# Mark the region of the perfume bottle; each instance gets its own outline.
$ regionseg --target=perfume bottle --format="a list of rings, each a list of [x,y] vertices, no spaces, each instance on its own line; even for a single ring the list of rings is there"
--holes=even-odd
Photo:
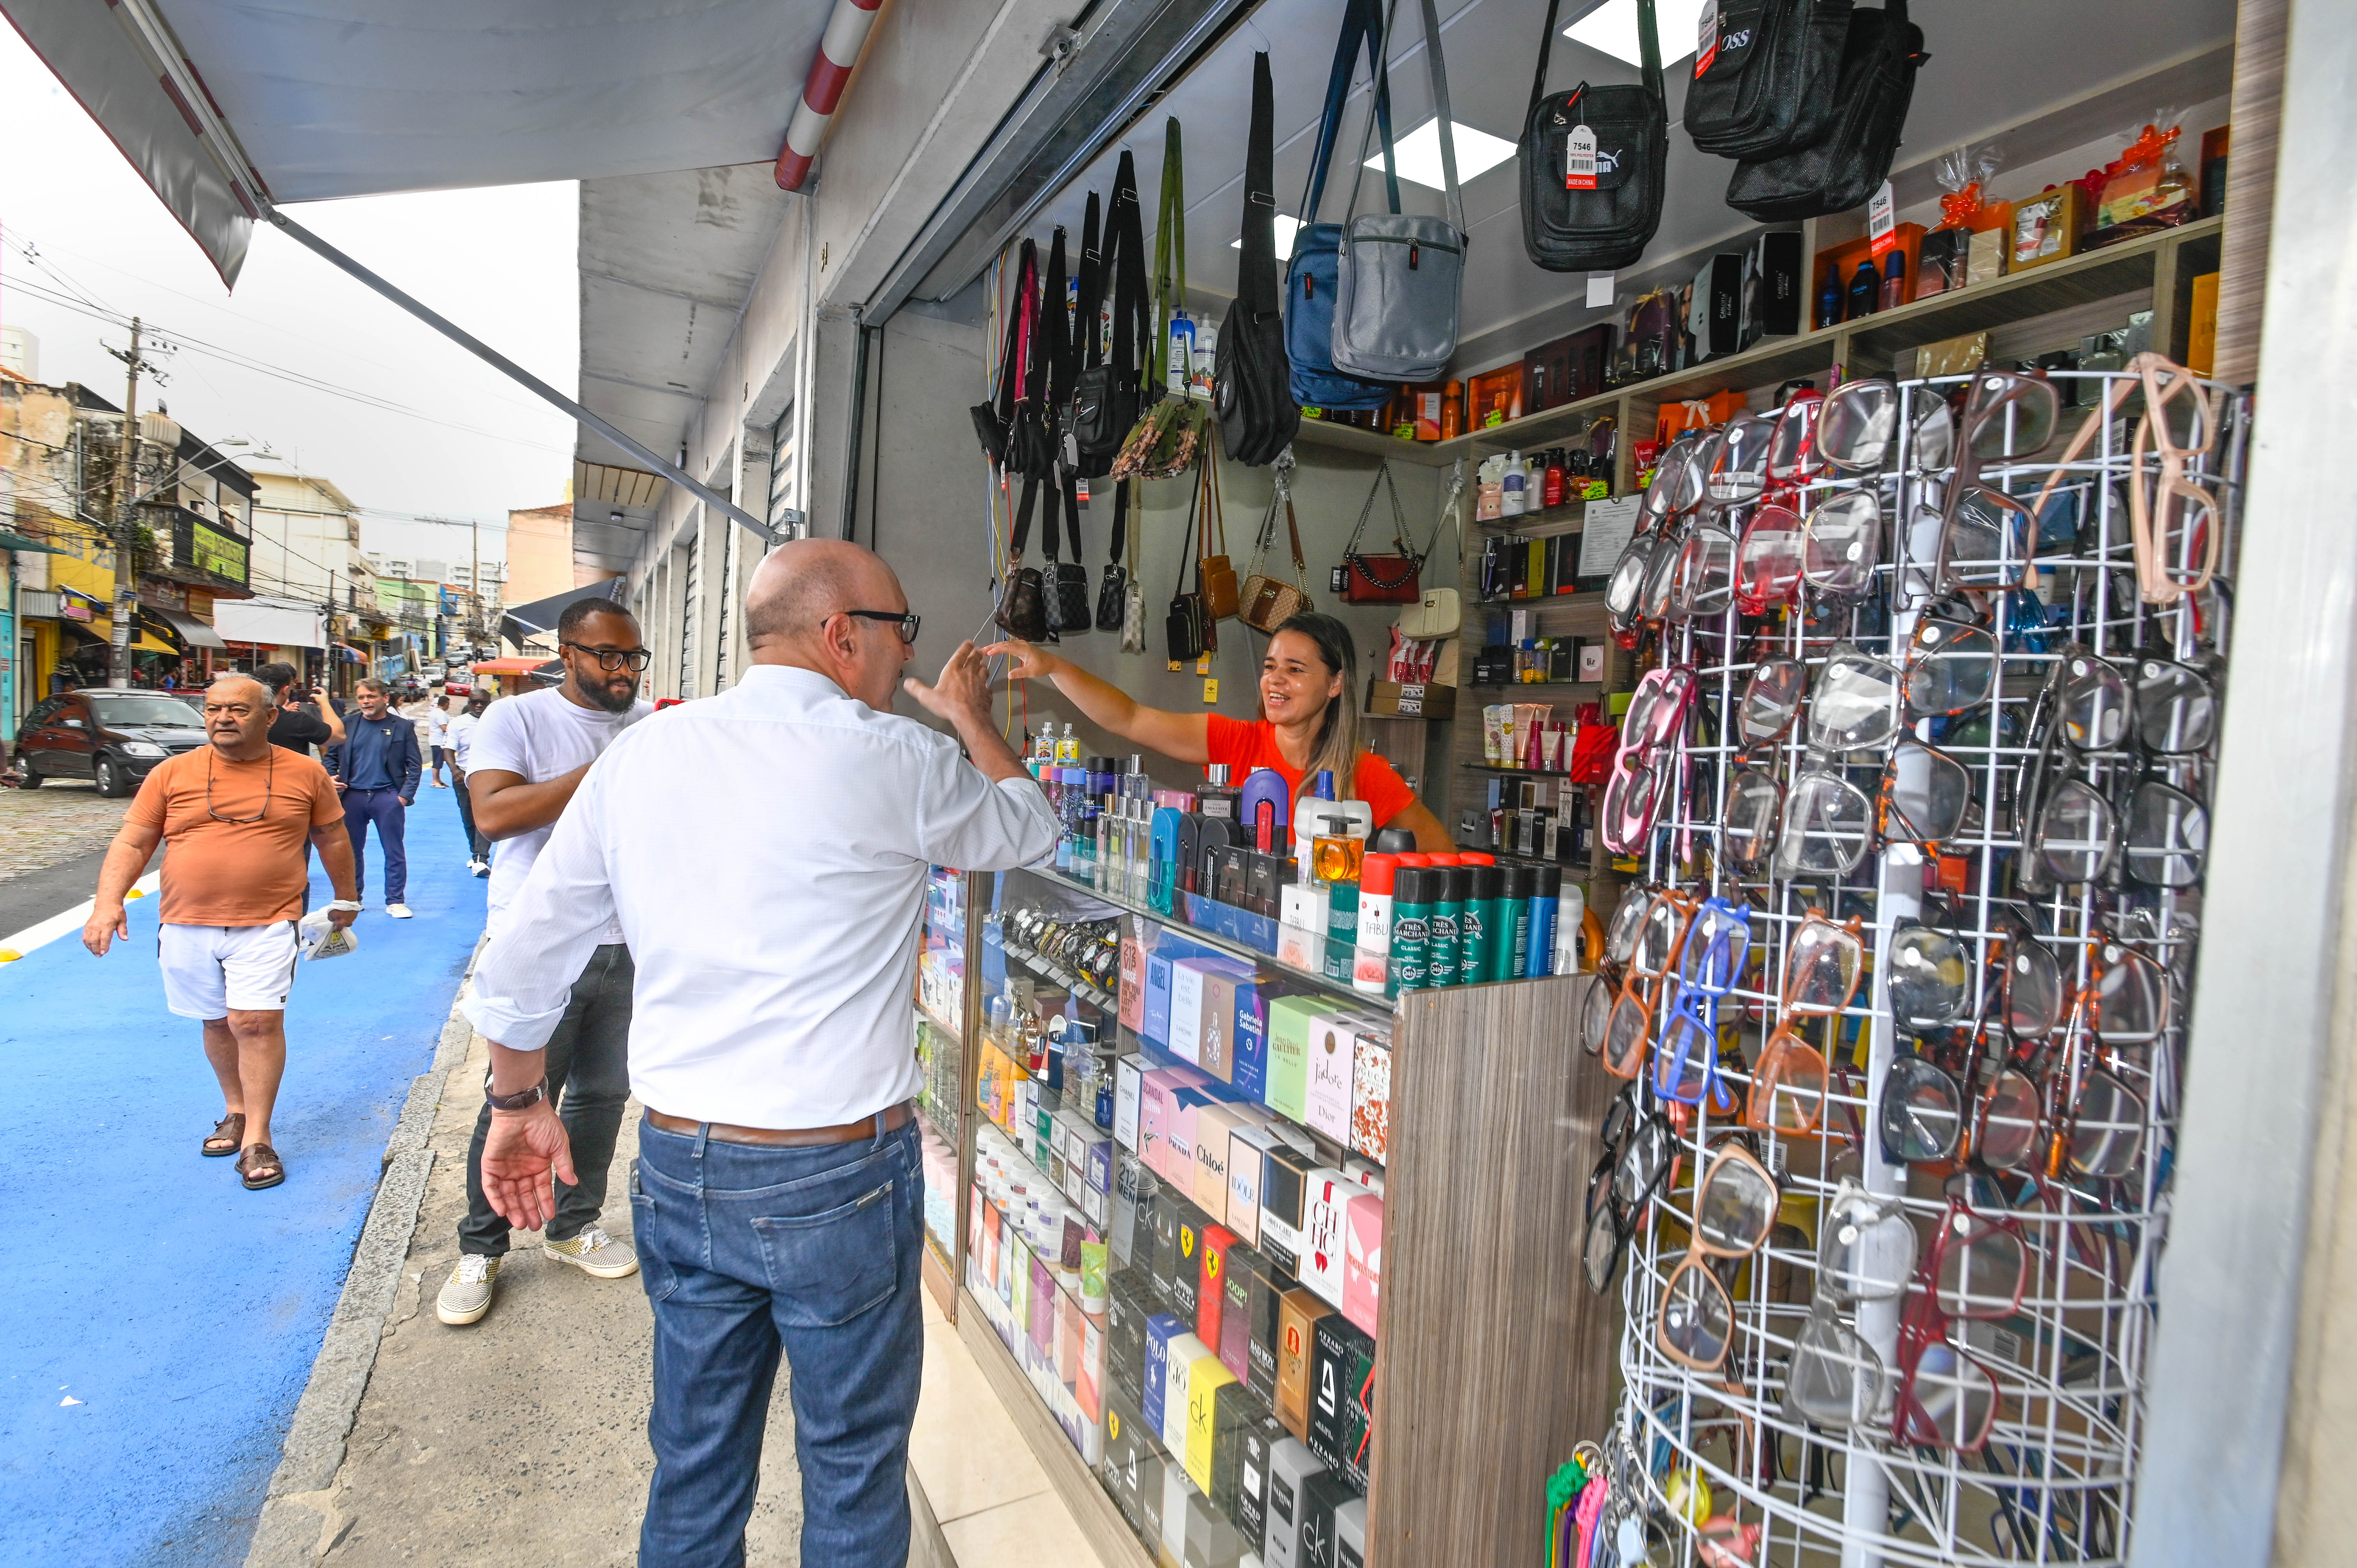
[[[1059,765],[1067,766],[1076,765],[1082,761],[1081,744],[1071,725],[1068,723],[1064,727],[1061,737],[1056,744],[1054,758]]]
[[[1365,840],[1351,833],[1351,822],[1347,816],[1330,815],[1318,818],[1318,831],[1313,841],[1313,874],[1317,882],[1358,882]]]
[[[1844,293],[1837,268],[1829,265],[1817,295],[1816,326],[1820,330],[1840,323],[1843,314]]]
[[[1859,320],[1876,312],[1880,290],[1880,281],[1871,260],[1867,258],[1860,261],[1848,287],[1846,319],[1853,321]]]
[[[1879,289],[1878,308],[1884,311],[1891,310],[1906,303],[1905,255],[1902,251],[1893,250],[1885,259]]]

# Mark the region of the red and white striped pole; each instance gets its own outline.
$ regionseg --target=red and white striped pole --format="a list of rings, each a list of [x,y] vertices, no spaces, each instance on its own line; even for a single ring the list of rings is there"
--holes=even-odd
[[[774,171],[778,187],[788,191],[797,191],[804,182],[883,0],[837,0],[809,71],[803,93],[790,125]]]

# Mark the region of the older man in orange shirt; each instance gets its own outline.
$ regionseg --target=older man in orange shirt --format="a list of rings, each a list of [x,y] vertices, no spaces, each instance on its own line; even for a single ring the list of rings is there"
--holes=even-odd
[[[209,745],[171,757],[149,772],[105,858],[83,940],[92,954],[104,957],[115,938],[129,936],[124,898],[162,842],[171,846],[163,872],[159,957],[170,1011],[202,1021],[205,1050],[223,1092],[225,1114],[201,1145],[206,1156],[238,1155],[237,1169],[248,1189],[273,1187],[285,1180],[285,1165],[270,1144],[271,1118],[285,1064],[284,1011],[298,954],[296,930],[307,878],[307,841],[317,847],[338,897],[328,908],[331,924],[347,928],[358,911],[352,845],[333,785],[317,760],[269,744],[274,705],[269,689],[247,676],[228,676],[207,690],[204,714]]]

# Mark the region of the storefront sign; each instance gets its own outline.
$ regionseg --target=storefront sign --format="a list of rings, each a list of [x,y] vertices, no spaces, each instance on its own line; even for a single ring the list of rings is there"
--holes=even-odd
[[[242,583],[248,578],[248,544],[200,524],[192,524],[190,530],[190,551],[191,564],[218,576]]]

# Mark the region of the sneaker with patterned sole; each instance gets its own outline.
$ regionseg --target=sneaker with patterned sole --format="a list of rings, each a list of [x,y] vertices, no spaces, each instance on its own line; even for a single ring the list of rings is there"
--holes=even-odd
[[[497,1256],[464,1253],[438,1294],[436,1305],[438,1318],[447,1325],[464,1326],[477,1322],[486,1315],[493,1300],[496,1278],[502,1260]]]
[[[543,1252],[550,1259],[576,1267],[594,1277],[607,1279],[624,1278],[638,1272],[639,1264],[632,1248],[610,1238],[599,1227],[590,1226],[573,1238],[563,1240],[544,1240]]]

